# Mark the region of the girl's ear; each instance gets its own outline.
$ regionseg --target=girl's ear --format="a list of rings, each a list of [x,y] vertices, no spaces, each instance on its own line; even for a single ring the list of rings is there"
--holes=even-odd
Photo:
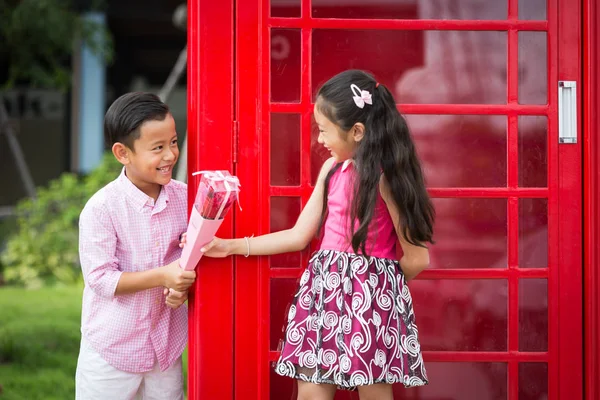
[[[123,144],[119,142],[117,142],[113,144],[112,148],[112,152],[115,157],[117,161],[124,165],[126,165],[130,163],[129,149]]]
[[[357,122],[353,127],[351,131],[352,131],[353,138],[355,142],[359,142],[363,139],[365,131],[365,127],[363,123]]]

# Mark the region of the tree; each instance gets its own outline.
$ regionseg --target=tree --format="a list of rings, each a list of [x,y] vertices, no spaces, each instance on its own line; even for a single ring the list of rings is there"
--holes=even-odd
[[[0,83],[0,87],[8,88],[18,83],[22,83],[36,87],[65,89],[69,87],[71,79],[70,57],[77,41],[83,41],[97,54],[107,62],[112,60],[112,40],[106,28],[82,17],[80,9],[70,0],[0,0],[0,69],[5,67],[5,71],[0,71],[0,77],[5,76],[7,81]],[[96,0],[88,9],[97,10],[102,5]]]
[[[18,83],[26,84],[31,87],[50,88],[65,90],[71,85],[71,55],[77,43],[84,42],[98,55],[108,62],[112,60],[112,39],[104,26],[83,17],[81,12],[71,0],[0,0],[0,90],[9,88]],[[8,115],[4,103],[0,100],[0,134],[5,134],[12,152],[16,160],[21,178],[30,197],[36,196],[32,178],[18,142],[8,121]],[[92,10],[101,8],[100,0],[91,0],[93,4],[84,4]]]
[[[101,167],[85,178],[66,173],[50,183],[49,188],[42,188],[36,199],[34,184],[21,150],[8,118],[4,103],[0,100],[0,134],[5,134],[30,197],[21,201],[17,207],[16,230],[7,243],[7,247],[0,258],[0,275],[4,274],[9,282],[33,286],[40,285],[44,282],[57,282],[71,283],[79,277],[79,267],[77,261],[77,218],[86,200],[95,191],[118,173],[120,166],[107,156]],[[81,11],[98,9],[100,3],[81,5],[88,0],[0,0],[0,91],[19,84],[31,87],[65,90],[71,85],[71,56],[78,43],[86,43],[93,52],[110,64],[112,58],[112,40],[106,28],[84,17]]]

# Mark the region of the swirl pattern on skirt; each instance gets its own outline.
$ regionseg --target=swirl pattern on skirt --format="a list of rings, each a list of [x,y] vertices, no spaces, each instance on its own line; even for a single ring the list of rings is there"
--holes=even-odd
[[[315,383],[336,384],[339,388],[353,390],[358,386],[379,383],[402,383],[405,387],[421,386],[428,383],[426,372],[421,353],[410,291],[397,261],[359,255],[333,250],[320,250],[313,255],[307,268],[301,278],[287,318],[287,326],[280,357],[274,370],[277,374]]]

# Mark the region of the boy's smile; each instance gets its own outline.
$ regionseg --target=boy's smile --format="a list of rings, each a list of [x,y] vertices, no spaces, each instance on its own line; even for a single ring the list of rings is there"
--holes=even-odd
[[[133,144],[134,149],[124,148],[127,154],[122,161],[125,166],[127,177],[141,190],[150,197],[157,199],[162,186],[168,184],[172,178],[173,168],[179,157],[179,151],[177,143],[177,136],[174,119],[170,113],[162,120],[150,120],[142,124],[140,128],[140,136]]]

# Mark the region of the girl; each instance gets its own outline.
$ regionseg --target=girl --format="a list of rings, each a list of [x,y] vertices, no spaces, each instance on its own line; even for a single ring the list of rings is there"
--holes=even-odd
[[[319,141],[333,156],[324,163],[312,195],[292,229],[256,237],[230,240],[216,238],[203,249],[206,256],[221,257],[232,255],[267,255],[299,251],[305,248],[319,231],[323,233],[320,250],[313,254],[303,275],[289,311],[287,328],[276,370],[278,374],[298,379],[298,399],[333,399],[336,388],[349,389],[357,388],[361,399],[393,399],[392,383],[402,382],[406,387],[428,384],[421,354],[411,297],[406,281],[412,279],[429,265],[427,242],[432,242],[434,210],[425,188],[422,171],[406,122],[397,110],[395,101],[389,90],[364,71],[348,70],[333,77],[320,88],[314,110],[314,117],[319,127]],[[396,244],[399,240],[403,256],[396,261]]]

